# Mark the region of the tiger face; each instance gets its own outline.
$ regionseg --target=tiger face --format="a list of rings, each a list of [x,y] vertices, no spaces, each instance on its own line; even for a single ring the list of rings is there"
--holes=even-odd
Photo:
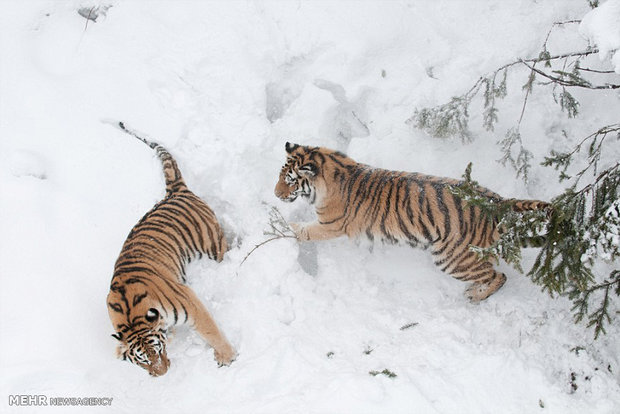
[[[140,293],[129,291],[122,287],[113,286],[108,298],[108,310],[117,332],[111,335],[118,340],[117,355],[121,359],[129,361],[145,369],[153,376],[159,376],[165,374],[170,364],[166,351],[166,324],[159,311],[151,305],[146,292]],[[131,300],[135,305],[129,309],[125,309]]]
[[[166,351],[166,336],[165,331],[145,329],[146,330],[138,330],[124,334],[120,332],[112,335],[120,341],[117,352],[119,357],[132,363],[148,371],[151,376],[160,376],[165,374],[169,368],[170,364]]]
[[[284,147],[287,153],[287,161],[281,170],[274,192],[277,197],[284,201],[291,202],[295,201],[300,196],[308,200],[309,204],[314,204],[320,195],[317,190],[317,181],[319,178],[319,166],[313,154],[317,154],[318,148],[305,147],[287,142]]]

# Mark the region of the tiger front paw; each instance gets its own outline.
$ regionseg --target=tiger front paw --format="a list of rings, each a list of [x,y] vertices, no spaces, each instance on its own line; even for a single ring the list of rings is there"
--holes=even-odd
[[[236,358],[238,354],[232,346],[228,345],[226,346],[214,351],[215,358],[217,362],[219,367],[225,366],[229,366]]]
[[[304,225],[300,223],[292,222],[294,223],[289,223],[290,228],[292,229],[295,234],[295,235],[299,241],[308,241],[309,239],[308,234]]]

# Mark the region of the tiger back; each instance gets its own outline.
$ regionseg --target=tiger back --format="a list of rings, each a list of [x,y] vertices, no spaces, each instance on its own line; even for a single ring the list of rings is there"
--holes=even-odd
[[[467,296],[473,303],[485,299],[502,287],[506,279],[505,275],[494,270],[491,262],[481,259],[471,250],[470,246],[488,247],[501,237],[497,219],[489,217],[476,206],[469,205],[451,190],[462,183],[458,180],[416,173],[386,170],[358,163],[340,152],[320,147],[303,146],[286,142],[287,161],[281,170],[274,192],[282,201],[293,202],[299,197],[306,199],[314,206],[318,221],[311,223],[290,223],[300,241],[333,239],[340,236],[357,237],[361,235],[390,242],[405,242],[415,246],[420,244],[430,247],[434,262],[441,270],[460,280],[473,283],[466,291]],[[549,204],[541,201],[505,199],[498,194],[479,186],[476,191],[496,203],[509,202],[515,211],[535,210],[549,208]]]
[[[107,301],[109,315],[116,333],[112,335],[119,341],[117,351],[118,356],[145,369],[153,376],[166,374],[170,364],[166,354],[167,332],[171,326],[187,323],[193,326],[214,349],[216,359],[220,365],[228,365],[234,360],[236,353],[219,329],[209,313],[195,294],[185,283],[185,267],[192,259],[199,258],[204,254],[219,262],[228,248],[223,232],[213,211],[198,197],[188,189],[174,159],[163,146],[140,137],[119,123],[121,129],[139,139],[156,151],[158,157],[162,163],[166,186],[166,196],[144,215],[132,229],[124,243],[115,265]]]

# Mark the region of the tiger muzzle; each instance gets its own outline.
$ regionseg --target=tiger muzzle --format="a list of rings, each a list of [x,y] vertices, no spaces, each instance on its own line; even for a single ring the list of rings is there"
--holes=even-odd
[[[150,364],[146,367],[150,375],[155,377],[160,376],[166,374],[169,367],[170,363],[165,353],[160,354],[154,353],[153,355],[149,355]]]
[[[277,184],[274,190],[274,193],[277,197],[283,201],[291,202],[295,200],[297,198],[297,194],[293,191],[287,186],[281,186]]]

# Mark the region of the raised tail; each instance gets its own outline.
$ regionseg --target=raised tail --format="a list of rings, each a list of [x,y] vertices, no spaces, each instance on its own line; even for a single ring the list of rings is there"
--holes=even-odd
[[[536,200],[525,200],[509,199],[505,201],[512,204],[513,211],[518,212],[528,211],[533,210],[546,210],[550,211],[552,207],[550,203],[542,201]]]
[[[509,199],[504,201],[511,203],[513,211],[517,212],[532,211],[538,210],[539,211],[545,211],[548,218],[551,213],[553,208],[550,203],[538,200],[527,200]],[[543,235],[534,235],[520,240],[521,247],[542,247],[546,242],[547,238]]]
[[[166,186],[166,196],[170,196],[172,193],[180,191],[187,188],[176,162],[170,153],[161,145],[155,142],[150,141],[140,136],[125,126],[123,122],[119,122],[118,125],[123,131],[133,136],[146,144],[151,148],[156,150],[156,154],[162,163]]]

